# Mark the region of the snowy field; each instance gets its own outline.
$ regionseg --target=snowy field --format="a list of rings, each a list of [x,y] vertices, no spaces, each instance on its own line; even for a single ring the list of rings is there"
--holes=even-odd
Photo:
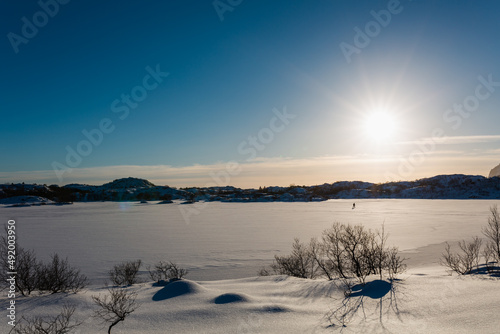
[[[146,264],[152,264],[160,260],[171,260],[190,270],[188,278],[196,280],[218,280],[255,276],[260,267],[270,263],[274,255],[288,253],[295,236],[306,242],[312,237],[319,237],[322,231],[336,222],[362,224],[372,229],[380,228],[383,222],[389,235],[389,243],[398,246],[401,251],[409,252],[419,249],[419,255],[410,254],[404,255],[418,264],[426,248],[447,241],[454,241],[480,234],[482,226],[486,224],[490,206],[500,201],[476,200],[356,200],[356,209],[352,210],[352,200],[331,200],[324,202],[296,203],[229,203],[211,202],[197,215],[192,215],[188,224],[179,210],[189,205],[170,204],[158,205],[153,202],[147,204],[116,202],[79,203],[63,206],[44,206],[0,209],[0,214],[5,224],[8,219],[16,219],[20,246],[35,250],[42,260],[54,252],[68,257],[71,264],[78,267],[97,284],[102,284],[108,270],[119,261],[140,259]],[[439,253],[437,257],[426,260],[425,265],[436,263]]]
[[[95,333],[107,331],[98,320],[90,317],[94,308],[90,296],[102,293],[107,271],[119,261],[141,259],[145,265],[162,260],[170,260],[189,270],[186,281],[177,282],[165,287],[154,287],[149,281],[132,287],[137,293],[141,307],[122,323],[113,328],[113,333],[328,333],[339,332],[338,327],[329,327],[328,314],[342,301],[343,293],[331,282],[320,280],[305,280],[282,276],[256,277],[259,268],[270,263],[275,254],[288,254],[294,237],[305,241],[318,236],[334,222],[361,224],[373,229],[380,228],[383,222],[389,235],[388,244],[398,246],[407,259],[408,270],[396,286],[396,291],[385,291],[381,297],[364,289],[360,307],[351,324],[343,329],[343,333],[497,333],[500,326],[500,280],[489,277],[452,277],[437,263],[447,241],[451,243],[477,235],[481,236],[481,229],[487,222],[490,206],[500,204],[499,200],[356,200],[356,209],[352,210],[352,200],[332,200],[314,203],[210,203],[197,215],[190,216],[189,224],[184,220],[178,203],[165,205],[114,202],[80,203],[65,206],[7,207],[0,208],[2,223],[15,218],[20,246],[35,250],[40,259],[47,259],[52,252],[68,257],[70,263],[92,279],[91,286],[83,292],[68,295],[62,294],[18,298],[18,314],[56,314],[65,301],[78,306],[76,317],[83,322],[76,333]],[[0,332],[6,334],[9,328],[3,315]],[[4,295],[0,301],[0,307],[5,310],[7,301]],[[142,278],[148,279],[143,265]],[[374,291],[385,289],[375,286]]]

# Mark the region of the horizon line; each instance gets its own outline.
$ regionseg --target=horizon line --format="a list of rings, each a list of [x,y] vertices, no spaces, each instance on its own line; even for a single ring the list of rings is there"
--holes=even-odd
[[[344,182],[354,183],[355,182],[370,183],[375,185],[391,183],[414,182],[439,177],[455,176],[476,177],[482,177],[486,179],[491,179],[499,176],[492,176],[492,177],[481,175],[455,173],[453,174],[438,174],[431,176],[423,177],[411,180],[386,181],[384,182],[375,182],[365,181],[357,179],[353,180],[338,180],[331,183],[325,182],[320,184],[302,185],[291,183],[287,186],[271,185],[262,187],[268,188],[271,187],[280,187],[284,188],[293,187],[309,187],[320,186],[326,184],[332,184]],[[205,186],[190,186],[180,187],[155,184],[147,179],[131,176],[118,178],[99,185],[95,184],[79,183],[69,183],[61,186],[56,184],[47,185],[46,183],[41,184],[36,182],[32,183],[20,182],[10,182],[0,183],[0,185],[10,185],[12,184],[17,185],[21,184],[28,185],[42,185],[49,186],[56,185],[60,187],[64,187],[70,185],[91,186],[96,187],[100,187],[119,180],[132,179],[146,181],[157,187],[162,187],[177,188],[181,189],[186,188],[213,188],[218,187],[222,188],[226,187],[230,187],[242,189],[257,189],[255,188],[242,188],[234,186],[228,184],[224,185]]]

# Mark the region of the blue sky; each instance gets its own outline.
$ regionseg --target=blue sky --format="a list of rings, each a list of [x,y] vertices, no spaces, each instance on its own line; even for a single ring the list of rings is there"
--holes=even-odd
[[[68,184],[72,182],[100,184],[122,176],[145,177],[156,183],[183,186],[226,183],[247,188],[262,185],[314,184],[344,180],[386,181],[458,173],[486,175],[500,160],[499,137],[500,67],[500,47],[497,41],[500,6],[496,1],[255,1],[138,1],[116,2],[44,0],[36,1],[1,2],[0,7],[2,32],[1,65],[0,182],[27,182]],[[103,119],[112,130],[90,143],[81,131],[98,129]],[[356,46],[356,27],[366,36],[355,52],[347,58],[340,45]],[[372,113],[388,115],[394,124],[391,129],[368,119]],[[68,148],[77,152],[79,143],[82,155],[70,165],[67,160]],[[125,114],[123,95],[140,97]],[[453,105],[467,103],[471,111],[453,112]],[[432,138],[435,129],[449,139],[437,141]],[[168,74],[155,81],[150,70]],[[237,162],[238,169],[229,171],[228,162]],[[36,24],[36,35],[24,25]],[[275,115],[292,115],[283,121]],[[372,11],[382,18],[377,22]],[[144,81],[152,88],[145,90]]]

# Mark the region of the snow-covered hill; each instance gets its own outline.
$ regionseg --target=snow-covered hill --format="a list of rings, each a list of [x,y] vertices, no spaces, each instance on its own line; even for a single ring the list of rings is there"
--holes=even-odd
[[[499,165],[495,167],[490,171],[489,175],[490,179],[492,177],[496,177],[496,176],[500,177],[500,163]]]
[[[129,177],[127,178],[117,179],[111,182],[102,185],[101,188],[106,189],[134,189],[153,188],[156,186],[155,185],[147,180],[137,178]]]
[[[358,181],[343,181],[311,186],[267,187],[256,189],[241,189],[230,186],[218,187],[177,189],[166,186],[157,186],[146,180],[131,177],[112,181],[100,186],[76,184],[71,184],[60,187],[56,185],[47,186],[43,185],[7,184],[0,185],[0,199],[16,196],[41,196],[57,202],[88,201],[143,201],[156,200],[169,201],[173,199],[186,200],[190,202],[201,201],[246,202],[270,202],[274,201],[291,202],[299,202],[320,201],[329,199],[370,198],[403,198],[426,199],[500,199],[500,177],[489,177],[457,174],[455,175],[441,175],[413,181],[390,182],[378,184]]]

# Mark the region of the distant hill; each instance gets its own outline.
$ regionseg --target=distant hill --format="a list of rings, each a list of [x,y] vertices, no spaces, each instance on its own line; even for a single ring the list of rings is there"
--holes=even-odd
[[[127,178],[117,179],[111,182],[105,184],[101,186],[102,188],[109,189],[116,189],[147,188],[151,188],[155,187],[155,185],[147,180],[137,178],[129,177]]]
[[[48,186],[44,185],[8,184],[0,185],[0,200],[17,196],[38,196],[57,202],[92,201],[140,201],[161,200],[167,203],[171,200],[183,200],[189,203],[200,201],[245,202],[271,202],[275,201],[292,202],[323,201],[329,199],[384,198],[439,199],[500,199],[500,177],[490,177],[456,174],[454,175],[442,175],[411,181],[375,183],[356,181],[343,181],[311,186],[296,186],[282,187],[274,186],[255,189],[243,189],[230,186],[225,186],[202,188],[195,187],[179,189],[166,186],[158,186],[146,180],[132,177],[115,180],[100,186],[76,184],[69,184],[62,187],[55,185]]]

